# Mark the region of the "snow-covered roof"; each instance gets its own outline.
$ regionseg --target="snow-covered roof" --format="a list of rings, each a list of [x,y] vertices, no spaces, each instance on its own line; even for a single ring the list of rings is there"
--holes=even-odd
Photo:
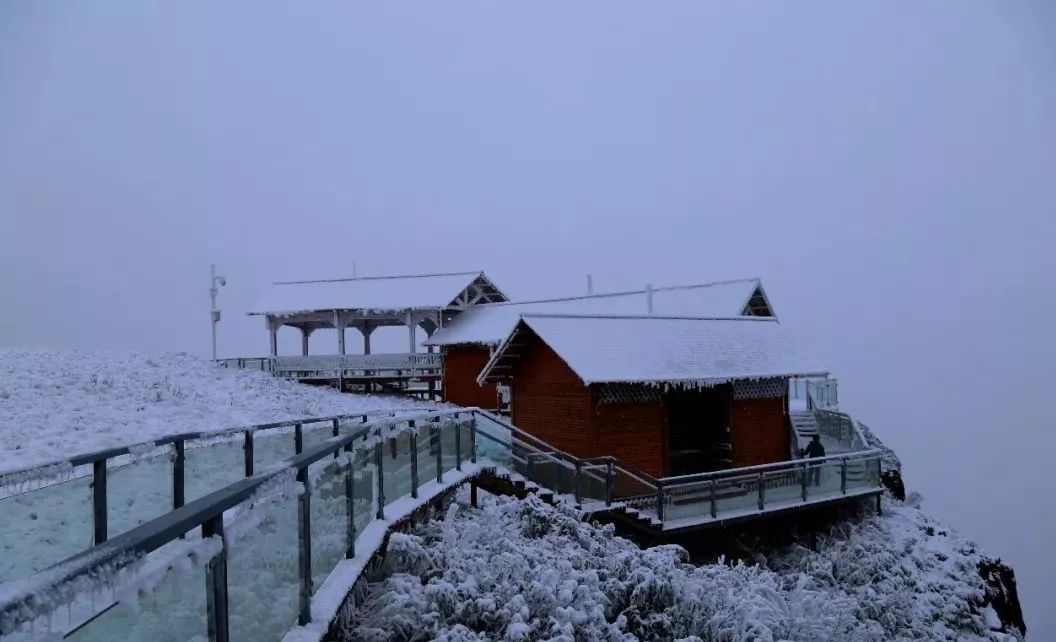
[[[438,331],[427,341],[425,345],[487,344],[492,345],[500,343],[509,333],[523,314],[580,314],[639,315],[648,313],[648,290],[639,290],[566,298],[477,306],[462,313]],[[727,317],[745,314],[750,300],[758,293],[767,306],[763,316],[773,316],[759,279],[743,279],[700,284],[659,287],[653,289],[653,314],[671,316]]]
[[[534,334],[551,347],[586,384],[624,382],[647,383],[694,382],[708,385],[732,380],[792,376],[822,376],[828,371],[814,359],[802,354],[776,319],[761,317],[710,318],[647,316],[599,316],[526,314],[499,347],[481,374],[480,380],[498,380],[510,373],[525,346],[524,333]]]
[[[457,306],[456,299],[473,284],[488,291],[484,301],[503,301],[507,299],[481,271],[437,274],[366,277],[274,283],[264,296],[253,306],[249,314],[256,315],[355,309],[382,311],[417,309],[436,309]]]

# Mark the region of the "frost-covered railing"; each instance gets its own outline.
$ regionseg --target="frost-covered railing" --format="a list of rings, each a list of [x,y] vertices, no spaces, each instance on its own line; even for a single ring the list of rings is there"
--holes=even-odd
[[[299,452],[379,415],[392,416],[390,411],[363,414],[310,417],[209,431],[176,434],[138,444],[98,451],[25,469],[0,473],[0,515],[4,516],[0,537],[0,582],[23,577],[165,513]]]
[[[345,378],[371,376],[391,376],[395,374],[412,377],[438,374],[442,365],[442,355],[438,353],[404,353],[400,354],[334,355],[286,356],[272,358],[271,370],[278,376],[298,378],[322,377],[329,378]]]
[[[658,528],[668,530],[733,519],[851,496],[878,493],[882,488],[880,480],[880,450],[863,450],[822,458],[799,460],[658,479],[627,466],[612,457],[581,459],[556,449],[490,413],[477,410],[478,442],[494,442],[488,457],[544,488],[573,498],[575,502],[590,511],[606,510],[616,504],[635,510]],[[509,435],[504,440],[493,437],[488,425],[500,426]]]
[[[407,503],[465,479],[466,473],[450,474],[476,458],[474,410],[431,411],[376,419],[309,447],[262,472],[229,485],[115,537],[25,580],[0,585],[0,636],[8,640],[33,639],[46,630],[61,636],[75,633],[81,640],[153,639],[176,630],[180,637],[228,641],[230,629],[237,628],[240,639],[277,640],[295,623],[309,623],[313,591],[342,559],[354,557],[358,534],[374,519],[384,520],[390,507],[406,508]],[[119,602],[136,608],[114,608]]]
[[[238,357],[234,358],[224,358],[215,360],[220,367],[267,371],[271,371],[271,357]]]

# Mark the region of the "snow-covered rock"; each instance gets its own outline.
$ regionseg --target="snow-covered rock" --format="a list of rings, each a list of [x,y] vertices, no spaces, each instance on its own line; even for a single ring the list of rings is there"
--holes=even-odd
[[[202,431],[302,417],[360,413],[373,410],[424,407],[424,402],[392,397],[346,394],[278,379],[262,372],[227,369],[184,353],[153,356],[128,353],[92,352],[42,349],[0,349],[0,473],[100,449],[138,443],[172,433]]]

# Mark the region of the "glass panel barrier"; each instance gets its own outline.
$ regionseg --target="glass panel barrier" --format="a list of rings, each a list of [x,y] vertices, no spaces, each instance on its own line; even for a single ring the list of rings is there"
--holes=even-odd
[[[606,480],[607,470],[607,466],[604,462],[600,464],[583,464],[581,468],[581,498],[584,503],[595,502],[605,502],[607,491],[607,484]]]
[[[495,463],[502,464],[509,463],[513,439],[512,438],[509,429],[483,415],[474,415],[477,433],[476,444],[476,452],[478,459],[487,459]]]
[[[203,566],[169,570],[151,593],[139,597],[138,601],[116,604],[68,635],[65,639],[80,642],[100,642],[118,640],[134,642],[183,642],[187,640],[207,640],[206,580]]]
[[[405,431],[393,437],[383,439],[383,451],[384,495],[386,503],[390,503],[403,495],[409,495],[411,490],[411,445],[410,432]],[[433,478],[421,477],[422,462],[419,458],[419,484],[431,479],[435,480],[435,473]]]
[[[441,446],[439,440],[440,436],[439,431],[431,422],[423,422],[418,426],[417,439],[417,460],[418,480],[420,485],[431,481],[435,482],[437,474],[437,463],[436,459],[437,448]],[[386,501],[393,499],[386,494]]]
[[[376,513],[376,483],[375,474],[376,468],[373,462],[373,448],[355,450],[353,458],[354,500],[354,522],[356,526],[356,532],[360,533],[374,517]]]
[[[294,431],[292,427],[279,428],[255,431],[253,436],[254,446],[254,473],[259,472],[295,454],[294,437]]]
[[[841,489],[841,462],[837,460],[820,463],[811,463],[808,459],[807,468],[807,494],[808,500],[830,497],[842,494]]]
[[[296,621],[299,603],[297,493],[291,492],[262,502],[237,517],[237,522],[228,527],[228,588],[231,641],[260,642],[280,639]]]
[[[456,440],[458,436],[458,423],[449,419],[445,419],[440,422],[440,433],[442,460],[442,471],[447,472],[456,468],[458,451],[456,448]],[[468,448],[468,442],[463,442],[462,446]],[[462,453],[466,452],[463,448]]]
[[[173,496],[172,461],[167,452],[155,456],[107,469],[107,508],[108,534],[110,538],[172,510],[173,506]]]
[[[309,466],[309,477],[312,481],[311,510],[311,550],[313,585],[317,590],[329,573],[344,556],[348,545],[348,518],[346,506],[344,457],[335,460],[328,458]]]
[[[302,424],[303,453],[314,447],[320,445],[324,442],[333,437],[333,428],[331,422],[315,422]]]
[[[0,582],[25,577],[92,546],[93,542],[92,498],[91,484],[92,475],[87,475],[0,499],[0,513],[3,517],[4,524],[0,531]]]
[[[244,462],[243,437],[240,433],[220,438],[207,438],[203,440],[188,440],[185,446],[185,502],[190,502],[244,478]]]

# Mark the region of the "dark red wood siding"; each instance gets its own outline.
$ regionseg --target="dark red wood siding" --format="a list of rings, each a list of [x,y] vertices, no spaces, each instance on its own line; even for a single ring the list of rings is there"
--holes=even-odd
[[[591,404],[591,393],[579,378],[549,346],[534,338],[516,367],[511,384],[512,422],[518,427],[559,449],[579,457],[592,456],[593,446],[590,436]]]
[[[447,346],[444,351],[443,377],[442,384],[444,400],[451,403],[469,407],[478,407],[489,410],[496,409],[498,405],[496,387],[494,383],[488,383],[483,386],[478,385],[476,380],[491,356],[487,346]]]
[[[591,456],[613,456],[632,468],[636,468],[657,477],[665,475],[667,471],[666,409],[663,403],[628,403],[597,405],[596,399],[592,422],[593,444]]]
[[[789,430],[786,422],[784,397],[735,400],[731,402],[730,423],[733,467],[741,467],[789,460],[791,447]]]

